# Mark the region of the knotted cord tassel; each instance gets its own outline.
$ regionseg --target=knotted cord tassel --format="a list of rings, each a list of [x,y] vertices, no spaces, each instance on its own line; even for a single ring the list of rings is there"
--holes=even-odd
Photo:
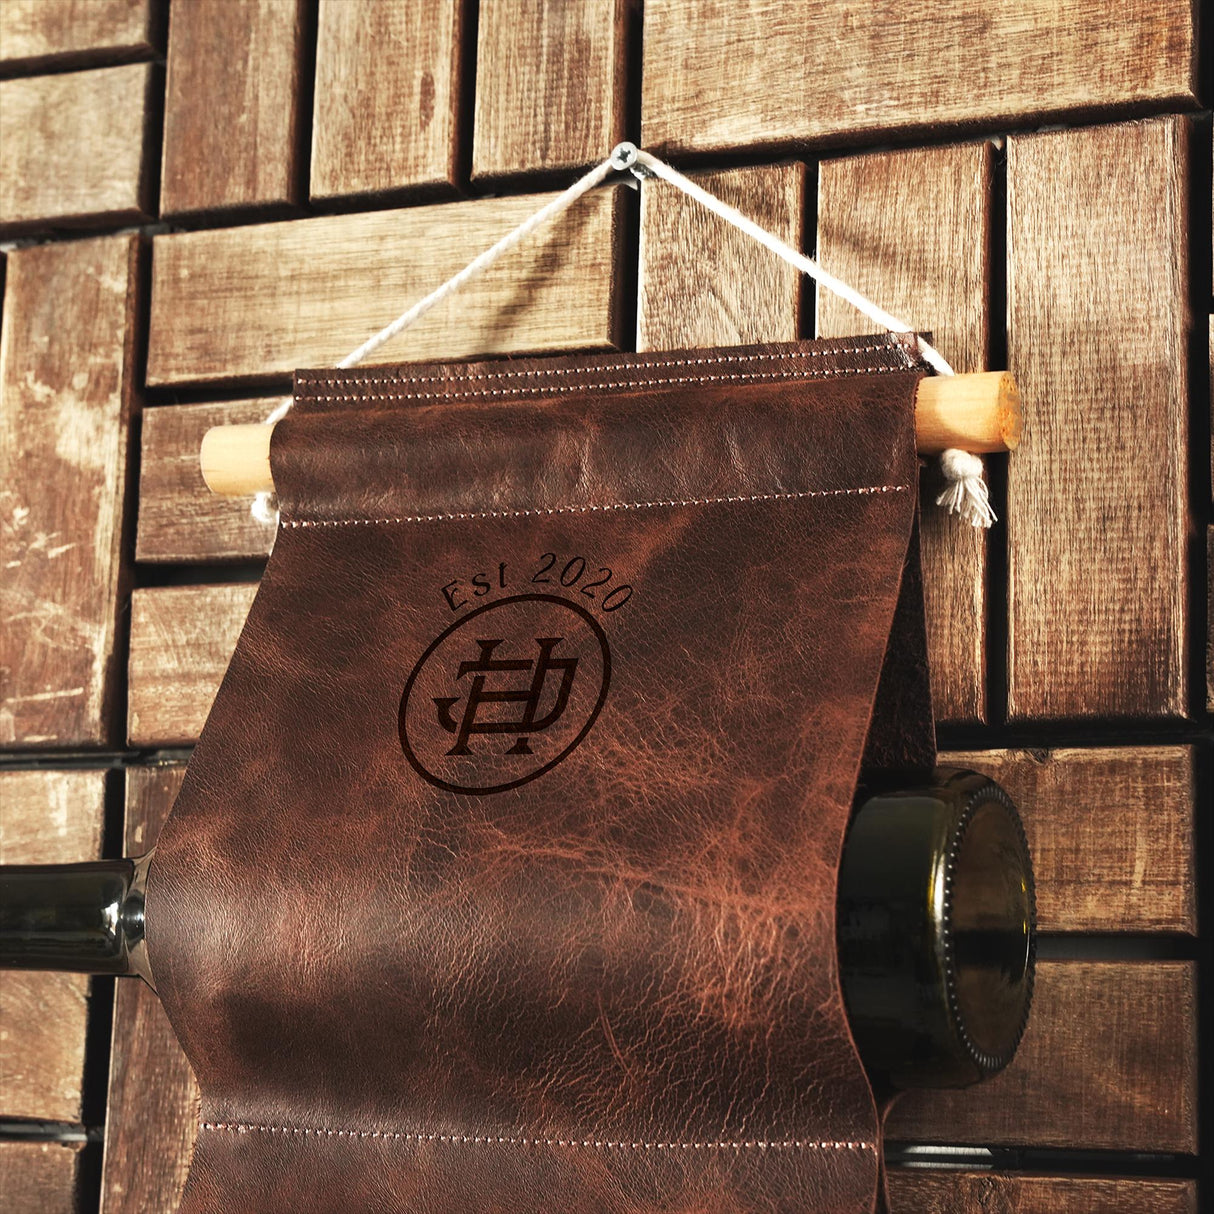
[[[983,478],[983,463],[979,457],[963,450],[950,447],[941,454],[941,468],[948,486],[936,499],[937,504],[969,521],[974,527],[989,528],[998,519],[990,504],[988,488]]]

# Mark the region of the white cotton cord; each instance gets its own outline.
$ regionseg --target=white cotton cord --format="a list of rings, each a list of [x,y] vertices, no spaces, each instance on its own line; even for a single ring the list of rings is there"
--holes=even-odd
[[[710,211],[747,234],[803,273],[815,279],[824,287],[838,295],[888,331],[914,335],[923,359],[941,375],[955,375],[954,370],[937,350],[914,332],[910,325],[889,313],[823,268],[817,263],[762,227],[661,160],[630,144],[620,144],[612,156],[629,162],[623,166],[635,171],[633,164],[642,168],[640,176],[653,175],[672,184]]]
[[[845,300],[888,331],[913,334],[922,357],[939,375],[955,375],[953,368],[934,347],[915,332],[910,325],[886,311],[802,253],[762,227],[661,160],[630,144],[620,144],[612,156],[639,177],[655,176],[673,185],[710,211],[752,237],[787,262]],[[942,453],[940,466],[948,487],[937,499],[937,503],[956,513],[976,527],[989,528],[996,520],[983,474],[982,460],[956,448]]]
[[[443,300],[486,269],[502,255],[520,243],[536,229],[567,208],[612,173],[620,170],[613,155],[586,173],[571,186],[525,220],[503,238],[477,256],[473,261],[362,344],[337,364],[338,369],[347,369],[361,362]],[[254,496],[251,511],[256,521],[276,526],[280,518],[275,493],[261,492]],[[265,424],[272,425],[283,419],[293,406],[294,400],[288,396],[265,420]]]
[[[977,528],[988,528],[998,519],[989,501],[989,492],[983,476],[983,464],[979,456],[952,447],[941,454],[941,468],[948,486],[936,499],[936,503],[957,514]]]
[[[615,172],[629,172],[640,181],[652,176],[666,181],[845,300],[888,331],[913,335],[924,360],[940,375],[956,374],[944,357],[905,322],[892,315],[809,258],[661,160],[625,141],[602,161],[428,295],[420,300],[336,364],[339,369],[353,368],[547,222]],[[976,526],[989,527],[994,520],[979,458],[955,449],[943,453],[942,468],[950,487],[936,500],[969,520]],[[271,526],[279,522],[275,494],[257,493],[252,504],[253,517]],[[268,426],[279,422],[293,406],[293,398],[285,398],[266,419]]]
[[[276,494],[271,491],[261,491],[255,494],[250,508],[253,519],[266,526],[277,527],[279,516]],[[264,420],[265,425],[273,426],[289,412],[294,403],[293,397],[286,397],[279,404]]]
[[[501,256],[517,245],[548,220],[566,209],[616,169],[613,159],[609,157],[587,173],[564,192],[553,199],[430,294],[408,309],[383,329],[337,364],[341,370],[355,366],[467,282],[482,272]]]

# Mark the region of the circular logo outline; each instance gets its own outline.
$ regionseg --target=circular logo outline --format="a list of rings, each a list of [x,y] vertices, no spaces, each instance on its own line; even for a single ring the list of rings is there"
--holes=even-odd
[[[545,774],[560,763],[581,744],[595,723],[606,700],[611,678],[611,656],[607,635],[598,620],[581,604],[557,595],[537,593],[508,596],[485,604],[454,621],[429,645],[415,664],[403,689],[398,716],[398,734],[403,753],[415,771],[430,784],[444,790],[458,794],[480,796],[506,791],[519,787]],[[599,643],[602,657],[602,683],[597,700],[585,723],[572,741],[555,757],[528,775],[490,787],[471,788],[446,781],[427,770],[409,742],[406,720],[406,711],[413,686],[430,657],[450,636],[474,619],[494,609],[521,602],[538,602],[553,603],[573,611],[587,623]]]

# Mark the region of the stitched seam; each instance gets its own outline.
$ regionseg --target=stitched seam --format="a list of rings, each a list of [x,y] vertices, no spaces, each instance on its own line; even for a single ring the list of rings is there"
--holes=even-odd
[[[903,351],[902,347],[884,344],[853,347],[780,353],[763,353],[616,363],[605,369],[612,372],[627,370],[658,370],[668,367],[685,367],[829,357],[847,354],[878,353],[885,351]],[[387,383],[408,384],[442,382],[472,383],[514,378],[589,375],[596,374],[596,369],[581,367],[510,370],[463,376],[406,376],[385,372],[338,378],[318,376],[304,376],[303,382],[334,386],[346,383]]]
[[[813,371],[791,370],[776,372],[737,373],[714,376],[689,376],[603,382],[472,390],[464,392],[395,392],[383,394],[356,393],[352,394],[308,395],[306,399],[323,403],[436,399],[446,400],[476,397],[542,395],[639,387],[791,379],[804,380],[837,376],[843,377],[863,374],[902,373],[915,368],[906,366],[871,366],[857,368],[817,370]]]
[[[709,1151],[772,1150],[798,1150],[875,1151],[875,1144],[867,1141],[816,1141],[795,1139],[777,1140],[735,1140],[679,1142],[582,1139],[556,1139],[518,1136],[464,1135],[376,1130],[355,1130],[305,1127],[237,1122],[201,1122],[200,1129],[207,1131],[233,1133],[260,1133],[373,1140],[374,1139],[459,1145],[495,1145],[538,1146],[608,1150],[705,1150]]]
[[[497,510],[374,518],[334,519],[300,519],[284,520],[281,525],[286,528],[331,527],[371,525],[409,524],[495,518],[517,518],[538,515],[603,512],[790,500],[798,500],[817,497],[860,496],[907,491],[908,485],[881,485],[855,488],[713,497],[693,499],[611,503],[599,505],[573,505],[501,511]]]

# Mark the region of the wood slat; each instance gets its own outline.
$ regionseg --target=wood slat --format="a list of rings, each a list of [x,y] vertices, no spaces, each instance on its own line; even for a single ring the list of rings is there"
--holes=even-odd
[[[0,1116],[79,1122],[89,997],[89,978],[77,974],[9,971],[0,978]],[[95,859],[101,855],[106,773],[97,771],[10,771],[0,773],[0,864],[67,863]]]
[[[101,1214],[170,1214],[177,1209],[197,1132],[199,1093],[192,1072],[157,997],[142,981],[117,982],[111,1055],[109,1093],[102,1178]],[[125,848],[129,855],[141,855],[154,846],[161,826],[179,790],[185,767],[128,769]]]
[[[1197,103],[1196,14],[1189,0],[1154,0],[1122,6],[1113,22],[1102,0],[989,0],[979,5],[940,0],[897,8],[854,0],[794,7],[779,0],[747,0],[709,5],[692,0],[647,0],[645,7],[642,137],[654,150],[709,152],[872,140],[885,134],[936,131],[943,125],[1032,126],[1045,117],[1135,109],[1193,108]]]
[[[1095,962],[1057,961],[1038,963],[1033,1010],[1018,1055],[1005,1071],[976,1087],[960,1091],[915,1091],[901,1096],[886,1124],[890,1138],[903,1141],[991,1146],[1009,1145],[1193,1153],[1197,1148],[1196,967],[1192,962]]]
[[[80,1144],[68,1144],[10,1141],[0,1141],[0,1207],[8,1214],[80,1214],[77,1196],[80,1159]]]
[[[452,191],[457,179],[462,32],[465,22],[465,0],[438,0],[434,3],[391,4],[368,0],[320,0],[312,148],[311,191],[313,199],[399,194],[409,190]]]
[[[147,383],[151,384],[283,378],[296,368],[332,365],[541,207],[548,196],[526,196],[319,218],[225,230],[162,235],[155,239]],[[372,363],[488,354],[614,347],[617,343],[622,186],[596,192],[503,257],[494,266],[375,353]]]
[[[0,234],[7,235],[59,225],[117,225],[146,219],[153,209],[145,152],[146,103],[153,71],[147,63],[62,74],[0,81],[0,145],[4,150],[0,183]]]
[[[574,0],[570,2],[520,5],[514,0],[481,0],[478,18],[477,70],[472,171],[473,180],[507,177],[530,172],[560,172],[588,166],[604,158],[625,135],[628,45],[633,21],[639,19],[637,0]]]
[[[0,72],[6,75],[103,63],[117,63],[153,55],[158,39],[152,0],[4,0],[0,5]]]
[[[300,139],[301,56],[306,35],[306,10],[302,0],[194,0],[173,6],[169,33],[160,201],[163,216],[178,217],[203,213],[289,207],[300,201],[302,178]]]
[[[22,248],[9,255],[0,351],[0,654],[0,747],[103,744],[115,740],[117,624],[125,578],[122,546],[129,423],[136,404],[133,386],[139,242],[131,236]]]
[[[164,406],[145,410],[142,419],[139,503],[136,558],[144,562],[189,562],[218,561],[265,556],[272,545],[273,527],[253,519],[248,498],[227,498],[210,492],[202,478],[198,455],[203,435],[213,426],[261,422],[279,402],[279,398],[210,404]]]
[[[991,319],[989,294],[993,151],[987,143],[864,155],[821,163],[819,173],[818,254],[823,266],[918,329],[931,331],[938,347],[957,372],[988,370]],[[986,617],[988,536],[935,505],[944,481],[935,462],[921,477],[921,544],[933,698],[937,719],[960,722],[985,721],[987,716]],[[830,337],[877,332],[878,328],[839,297],[819,289],[817,297],[817,334]]]
[[[1016,1214],[1139,1214],[1197,1214],[1197,1193],[1194,1181],[1093,1177],[1032,1176],[1005,1173],[934,1171],[897,1168],[888,1172],[892,1214]]]
[[[130,745],[172,745],[193,742],[200,733],[257,589],[252,583],[201,587],[146,588],[132,594],[128,692],[128,740]]]
[[[974,769],[989,775],[1009,792],[1021,813],[1029,839],[1037,882],[1038,925],[1042,932],[1174,932],[1195,935],[1197,930],[1194,830],[1196,773],[1193,749],[1182,746],[1080,748],[942,753],[940,762]]]
[[[1180,118],[1014,137],[1008,140],[1008,360],[1022,391],[1026,417],[1024,438],[1008,467],[1008,710],[1010,718],[1182,716],[1187,708],[1187,486],[1189,291],[1187,210],[1190,123]]]
[[[800,335],[802,292],[797,271],[665,182],[649,181],[642,188],[637,347],[641,351],[794,340]],[[697,182],[794,246],[801,247],[805,217],[805,167],[799,162],[695,175]]]

